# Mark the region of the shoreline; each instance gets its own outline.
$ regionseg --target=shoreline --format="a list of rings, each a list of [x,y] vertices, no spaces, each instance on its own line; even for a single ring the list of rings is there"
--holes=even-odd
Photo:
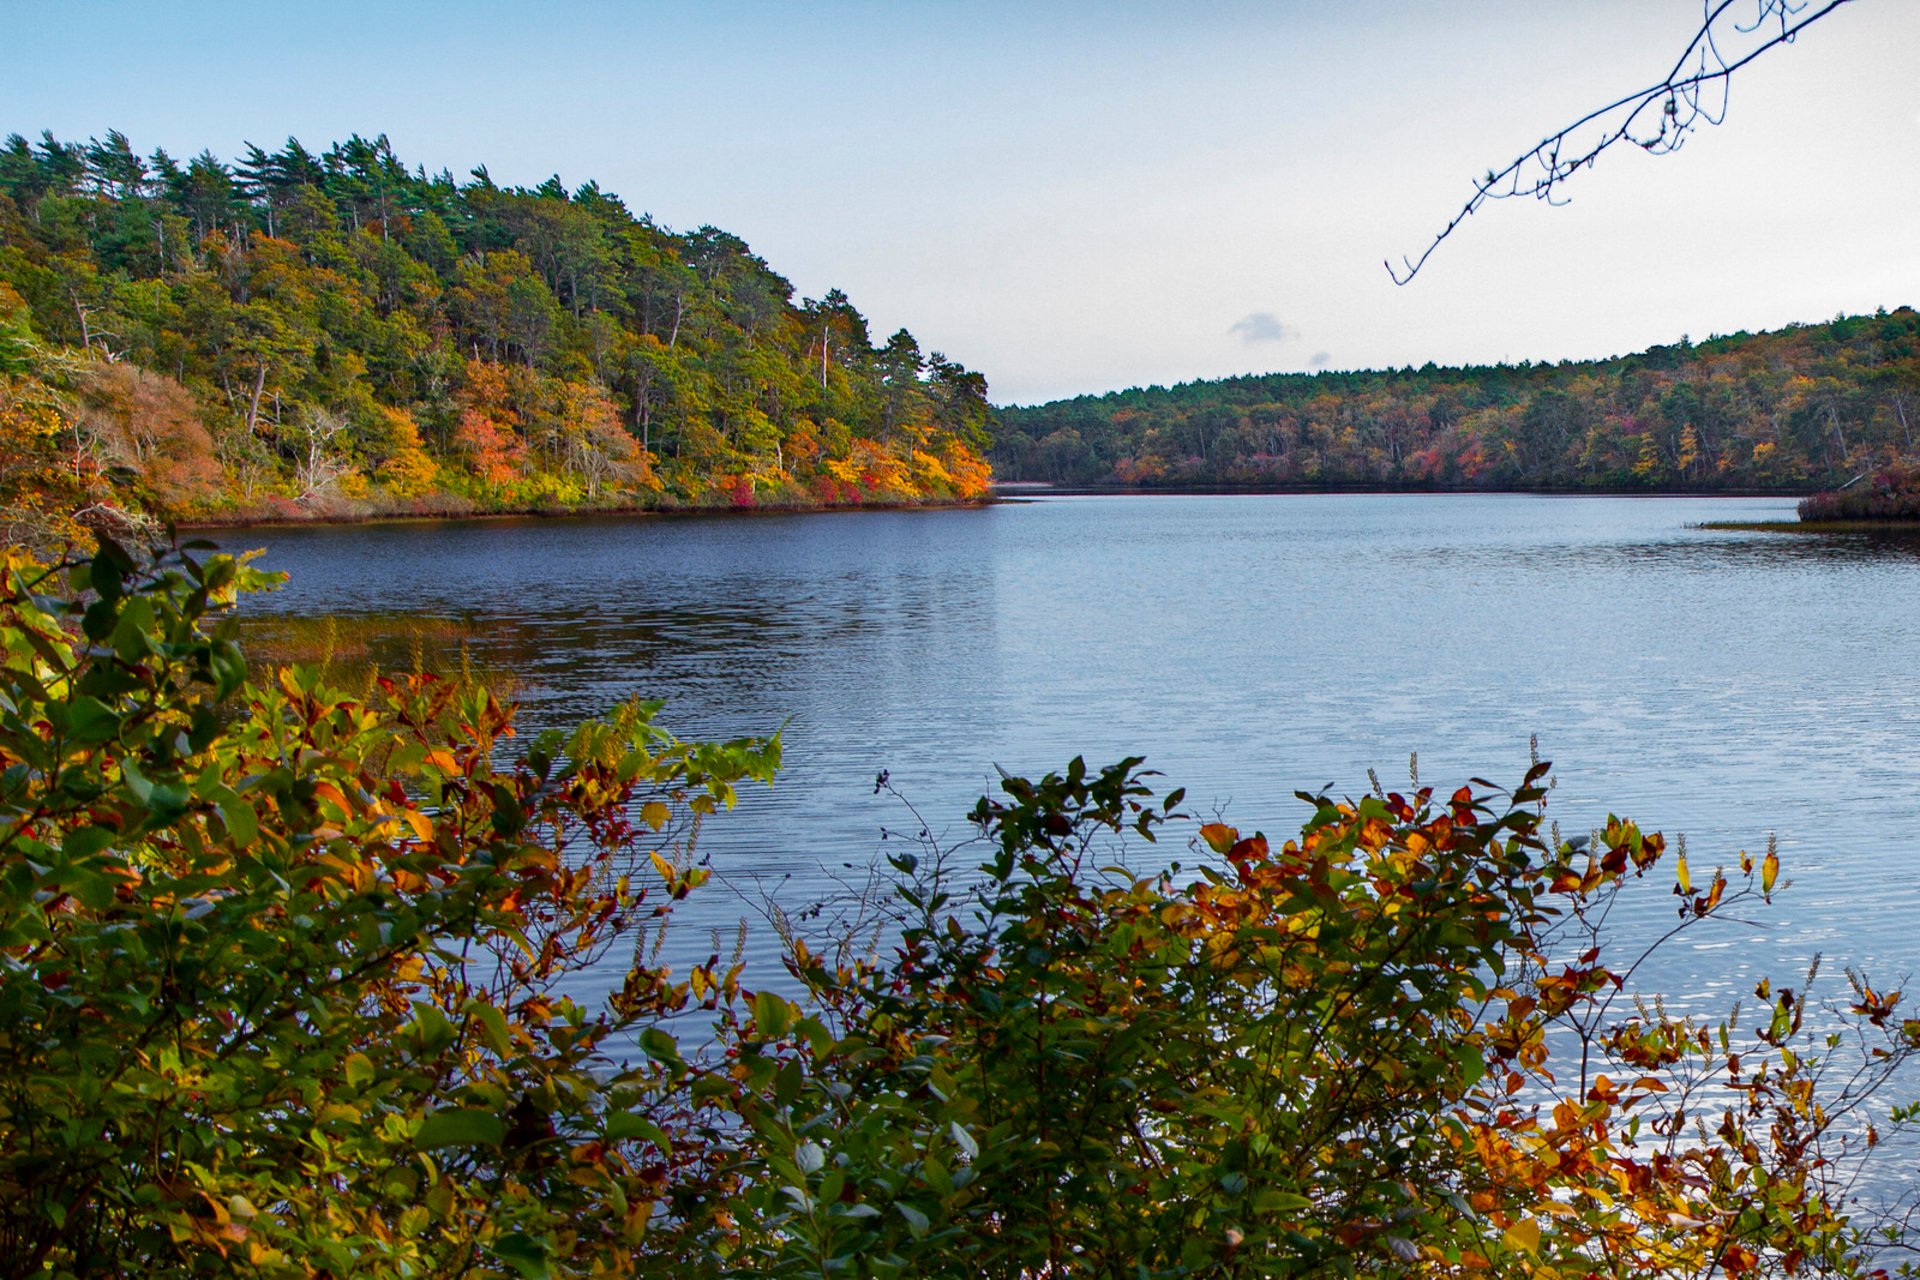
[[[172,521],[172,526],[181,532],[360,525],[391,523],[526,521],[607,518],[629,519],[848,513],[867,511],[940,510],[987,507],[1009,500],[996,495],[964,499],[847,503],[686,506],[664,507],[632,505],[570,508],[548,507],[460,511],[450,510],[431,511],[321,512],[299,517],[237,513],[212,515]]]
[[[1323,494],[1368,495],[1495,496],[1696,498],[1804,498],[1822,491],[1802,488],[1738,488],[1722,489],[1617,487],[1498,487],[1364,483],[1311,485],[1236,485],[1224,484],[1129,486],[1115,485],[1057,485],[1045,482],[1011,481],[996,483],[996,492],[1006,495],[1035,496],[1271,495],[1294,496]]]
[[[1854,520],[1793,521],[1717,521],[1703,522],[1692,527],[1705,530],[1771,533],[1909,533],[1920,534],[1920,521],[1858,519]]]
[[[335,509],[294,516],[265,512],[220,513],[170,521],[181,532],[273,529],[401,523],[535,521],[577,519],[705,518],[973,509],[1002,505],[1021,505],[1046,497],[1251,496],[1485,496],[1681,498],[1793,498],[1807,496],[1798,490],[1654,490],[1618,488],[1557,488],[1493,489],[1468,487],[1352,485],[1300,486],[1163,486],[1141,487],[1055,485],[1043,482],[1013,481],[996,484],[987,495],[964,499],[734,505],[543,507],[500,509],[379,510],[362,513]],[[1694,527],[1725,531],[1794,532],[1864,532],[1920,527],[1893,521],[1711,521]]]

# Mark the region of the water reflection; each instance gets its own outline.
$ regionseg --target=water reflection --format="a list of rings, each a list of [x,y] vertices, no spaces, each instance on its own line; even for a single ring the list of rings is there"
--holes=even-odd
[[[1797,974],[1815,949],[1891,976],[1911,968],[1920,897],[1899,837],[1916,819],[1912,746],[1920,708],[1909,655],[1920,648],[1920,539],[1882,534],[1810,536],[1700,530],[1702,521],[1789,519],[1788,501],[1340,495],[1065,499],[981,510],[722,519],[570,520],[257,531],[231,540],[267,546],[266,564],[293,572],[290,588],[251,607],[288,614],[414,612],[463,624],[478,662],[518,673],[530,727],[566,723],[636,693],[668,700],[667,723],[685,735],[730,736],[785,726],[789,766],[778,785],[710,826],[702,845],[739,896],[709,893],[681,927],[697,939],[732,928],[760,884],[794,907],[833,891],[834,877],[871,859],[882,823],[905,821],[871,785],[885,767],[935,824],[964,835],[960,817],[1002,767],[1023,773],[1144,753],[1198,808],[1277,833],[1298,827],[1300,787],[1359,791],[1371,766],[1396,785],[1415,750],[1428,781],[1517,780],[1534,732],[1558,767],[1551,811],[1570,833],[1601,824],[1610,810],[1688,837],[1696,869],[1733,861],[1777,831],[1793,888],[1757,927],[1719,925],[1667,954],[1653,976],[1660,989],[1713,1011],[1764,973]],[[1649,937],[1669,921],[1672,901],[1652,885],[1622,933]]]

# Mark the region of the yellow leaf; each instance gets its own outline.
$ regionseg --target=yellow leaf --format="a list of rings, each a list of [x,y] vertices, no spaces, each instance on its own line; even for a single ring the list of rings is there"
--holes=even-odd
[[[1762,883],[1763,893],[1770,893],[1776,881],[1779,870],[1779,859],[1776,852],[1770,850],[1765,856],[1762,866]]]
[[[1509,1247],[1537,1255],[1540,1237],[1540,1229],[1538,1223],[1530,1218],[1522,1218],[1506,1230],[1503,1238]]]
[[[649,801],[641,806],[640,816],[650,829],[657,832],[666,824],[671,814],[667,805],[659,801]]]
[[[1208,823],[1199,828],[1201,837],[1214,852],[1223,855],[1229,852],[1238,840],[1238,833],[1236,828],[1220,823]]]
[[[1676,868],[1677,880],[1679,889],[1682,894],[1691,894],[1690,872],[1685,855],[1683,854],[1678,857]]]

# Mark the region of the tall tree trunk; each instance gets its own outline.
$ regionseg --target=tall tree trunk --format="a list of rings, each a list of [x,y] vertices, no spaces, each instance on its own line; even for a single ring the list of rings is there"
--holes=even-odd
[[[263,360],[258,367],[254,386],[252,391],[247,414],[247,424],[250,435],[257,431],[259,409],[268,372],[268,362]]]
[[[82,330],[83,348],[91,353],[91,332],[86,308],[79,298],[77,291],[70,290],[70,295]]]

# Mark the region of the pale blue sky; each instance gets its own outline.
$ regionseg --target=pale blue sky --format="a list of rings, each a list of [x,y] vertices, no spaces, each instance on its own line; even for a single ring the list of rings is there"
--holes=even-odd
[[[1001,403],[1251,371],[1600,356],[1676,339],[1920,301],[1920,79],[1920,7],[1909,0],[1856,0],[1736,82],[1731,120],[1665,160],[1617,152],[1579,179],[1564,210],[1515,201],[1481,213],[1403,290],[1388,282],[1381,259],[1418,251],[1469,192],[1468,181],[1596,103],[1661,73],[1698,22],[1699,0],[1357,0],[1353,3],[611,3],[271,3],[0,0],[10,76],[0,82],[0,130],[83,138],[120,127],[142,151],[238,153],[243,143],[387,133],[406,162],[463,174],[481,162],[503,183],[593,179],[674,228],[713,223],[743,237],[808,296],[843,287],[882,335],[899,326],[988,376]]]

